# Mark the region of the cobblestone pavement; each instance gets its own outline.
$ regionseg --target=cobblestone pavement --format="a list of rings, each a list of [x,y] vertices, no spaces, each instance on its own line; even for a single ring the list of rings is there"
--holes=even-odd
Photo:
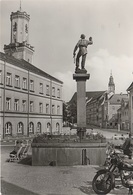
[[[97,167],[98,166],[93,166],[89,165],[85,166],[69,166],[71,167],[65,166],[56,167],[46,166],[32,166],[19,164],[15,162],[5,162],[8,156],[9,152],[8,150],[4,150],[4,152],[2,148],[1,169],[1,183],[2,195],[87,195],[87,194],[91,195],[95,194],[92,189],[91,182],[95,174]],[[123,188],[115,190],[112,190],[110,194],[128,194],[128,193],[127,189]]]

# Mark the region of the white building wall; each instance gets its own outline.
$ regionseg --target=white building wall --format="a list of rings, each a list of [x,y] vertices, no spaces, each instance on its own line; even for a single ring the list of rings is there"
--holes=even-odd
[[[60,133],[62,130],[62,84],[59,83],[54,81],[50,81],[50,80],[42,76],[33,73],[18,67],[8,63],[6,63],[5,68],[5,83],[6,85],[6,76],[7,72],[12,74],[11,75],[11,81],[12,79],[11,86],[9,86],[5,85],[5,89],[4,88],[4,64],[1,60],[0,63],[0,69],[2,72],[2,82],[0,85],[0,105],[1,133],[3,137],[3,127],[4,129],[7,122],[11,122],[12,126],[12,135],[15,136],[17,135],[17,123],[22,122],[24,126],[24,135],[27,136],[28,132],[28,124],[31,122],[35,123],[34,124],[34,133],[36,133],[37,127],[37,123],[40,122],[42,126],[42,132],[45,132],[44,133],[48,131],[47,126],[48,123],[52,124],[52,133],[57,130],[56,129],[56,124],[58,123],[60,127]],[[22,88],[23,77],[27,79],[27,84],[28,84],[28,80],[33,80],[34,82],[34,90],[32,91],[28,90],[28,85],[27,86],[27,91]],[[15,85],[15,75],[21,76],[20,77],[20,88],[16,88]],[[11,108],[10,110],[6,110],[6,97],[11,98]],[[34,102],[34,107],[32,112],[28,114],[28,108],[30,100]],[[17,111],[14,110],[14,102],[15,98],[19,100],[19,110]],[[22,112],[22,100],[26,100],[27,105],[26,108],[26,112]],[[43,104],[43,112],[39,114],[39,102]],[[54,104],[55,106],[55,110],[54,114],[50,113],[50,107]],[[49,85],[50,89],[50,95],[46,95],[46,85]],[[40,83],[43,83],[43,94],[40,94]],[[52,89],[53,85],[55,88],[55,95],[54,97],[50,96],[52,93]],[[57,98],[57,89],[60,89],[60,92],[61,96]],[[46,113],[46,104],[49,104],[49,113]],[[60,106],[60,113],[57,113],[57,106]],[[4,94],[5,96],[5,101],[4,98]],[[5,113],[4,111],[5,108]]]
[[[130,122],[131,132],[133,135],[133,87],[132,90],[130,92],[130,117],[131,115]]]

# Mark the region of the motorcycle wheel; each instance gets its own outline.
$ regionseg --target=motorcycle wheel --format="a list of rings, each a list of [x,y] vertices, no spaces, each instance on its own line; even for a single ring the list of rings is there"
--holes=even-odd
[[[92,183],[92,187],[95,192],[95,193],[100,194],[104,194],[104,195],[109,193],[112,189],[114,186],[114,182],[113,178],[114,179],[112,174],[108,171],[106,170],[102,170],[104,171],[98,171],[96,175],[94,177]]]
[[[122,180],[122,185],[127,188],[129,187],[129,185],[127,181],[129,180],[133,180],[133,172],[131,171],[121,170],[120,172],[121,182]]]

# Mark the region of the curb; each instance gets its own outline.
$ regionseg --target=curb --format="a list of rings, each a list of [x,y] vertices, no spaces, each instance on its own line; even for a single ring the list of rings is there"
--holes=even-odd
[[[14,142],[15,142],[19,139],[14,139],[16,140],[0,140],[0,142],[8,143],[7,142],[9,143]],[[21,141],[23,142],[28,141],[32,141],[34,139],[24,139],[26,140],[22,139]]]

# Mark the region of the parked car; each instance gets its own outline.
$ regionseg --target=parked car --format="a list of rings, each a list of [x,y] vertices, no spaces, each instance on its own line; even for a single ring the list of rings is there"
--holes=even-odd
[[[112,138],[112,139],[119,140],[125,140],[128,136],[128,134],[115,134]]]

